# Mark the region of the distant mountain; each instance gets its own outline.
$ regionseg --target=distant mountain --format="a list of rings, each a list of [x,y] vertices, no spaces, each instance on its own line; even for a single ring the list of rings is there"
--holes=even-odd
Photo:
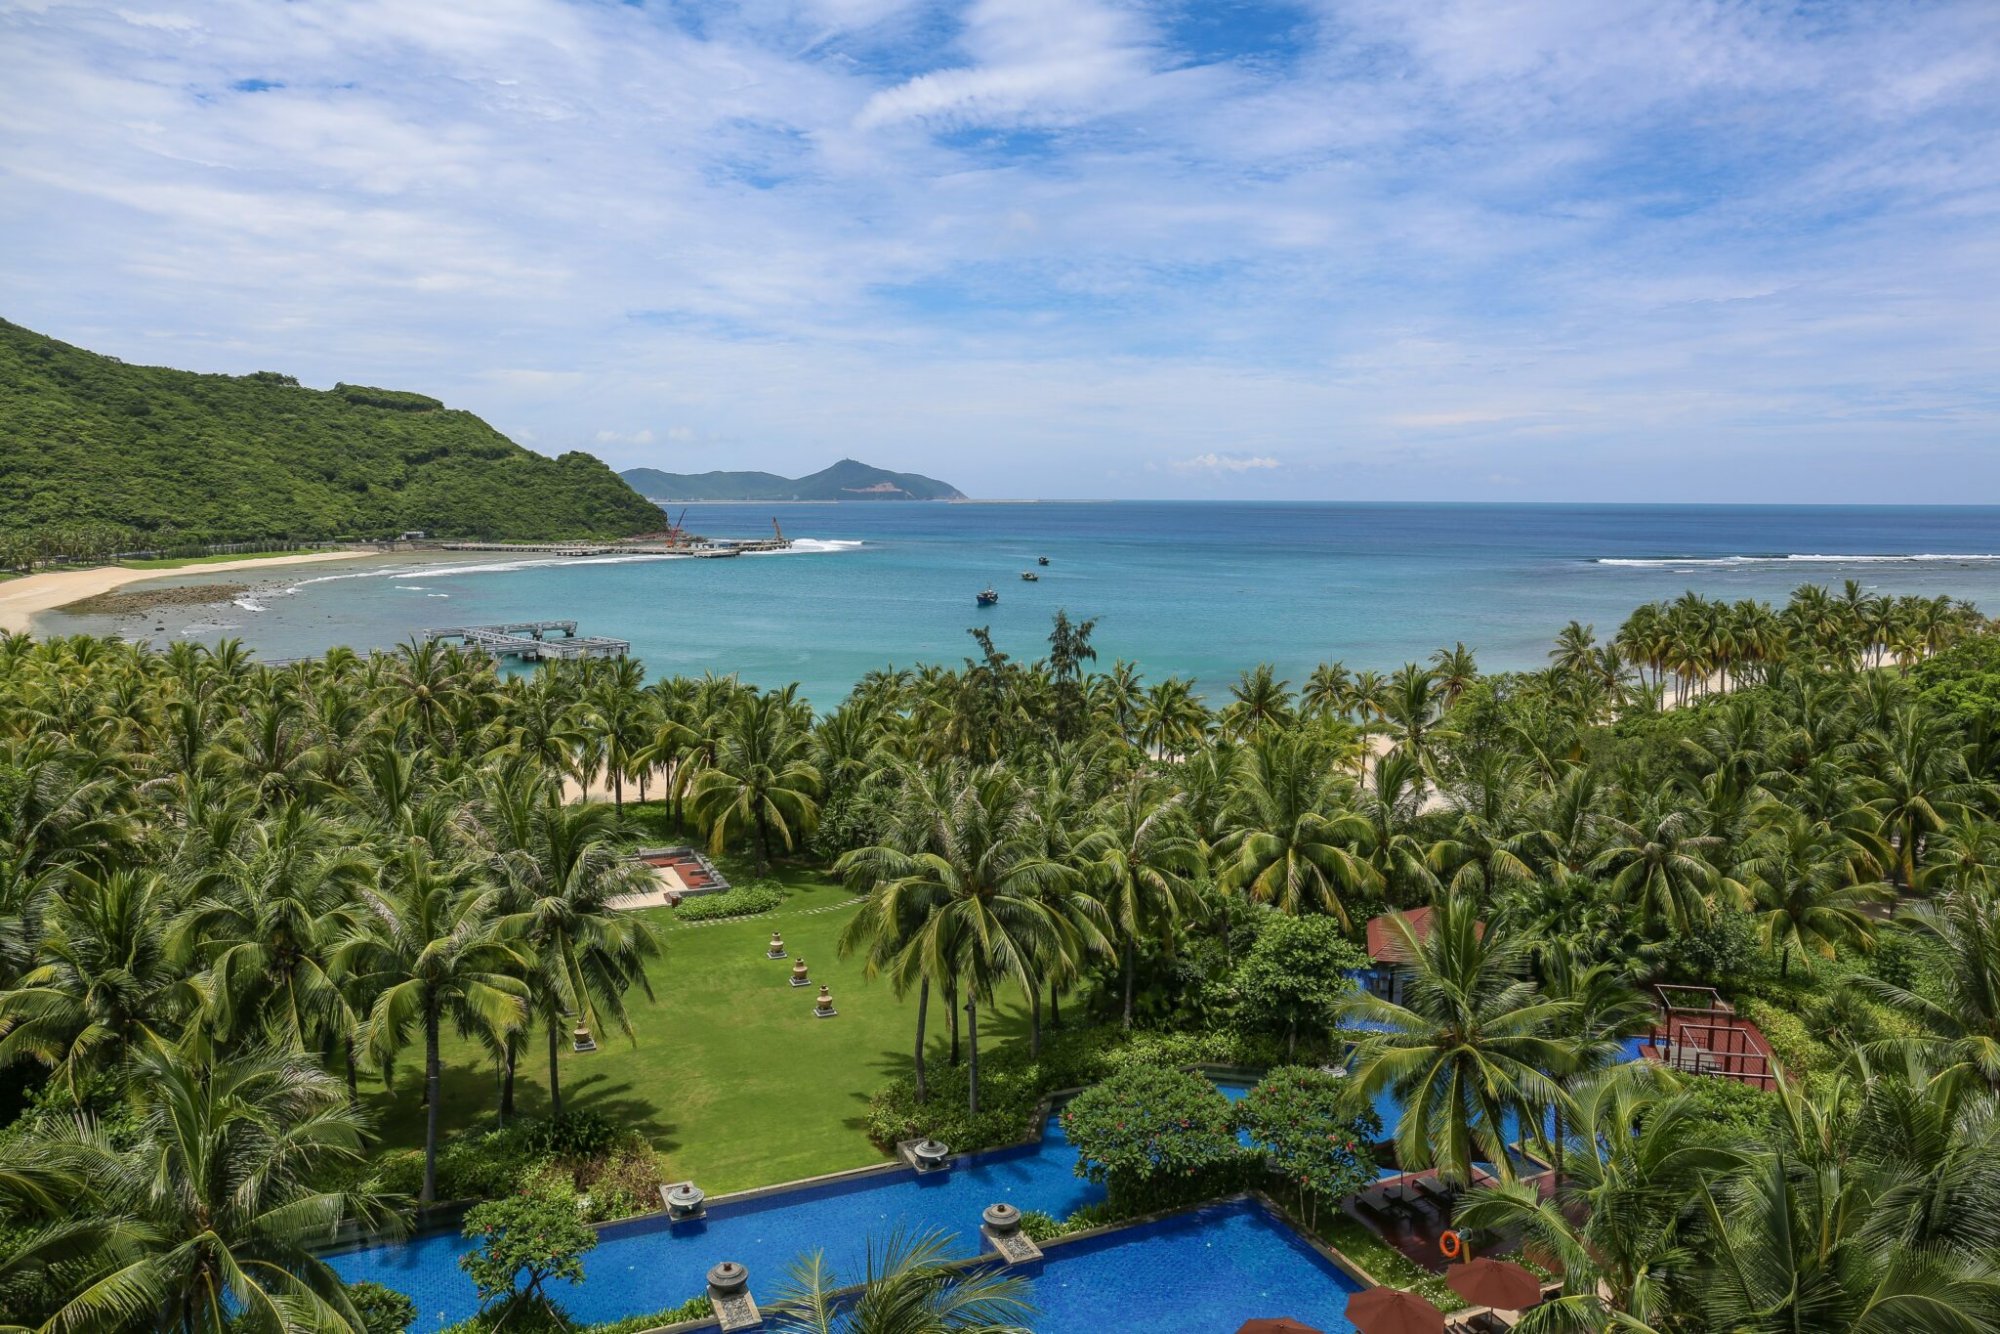
[[[444,537],[525,540],[633,535],[660,527],[660,514],[596,457],[576,451],[554,459],[521,447],[479,418],[420,394],[348,384],[319,392],[273,371],[234,377],[130,365],[0,320],[0,532],[89,522],[198,541],[386,535],[413,529]]]
[[[717,471],[695,474],[676,474],[649,468],[628,469],[619,475],[640,494],[657,501],[743,501],[750,502],[925,500],[962,500],[965,496],[950,484],[916,474],[892,472],[846,458],[822,471],[794,480],[761,471]]]

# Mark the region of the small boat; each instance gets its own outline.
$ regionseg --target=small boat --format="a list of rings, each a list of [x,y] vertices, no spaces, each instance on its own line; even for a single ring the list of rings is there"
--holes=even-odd
[[[1031,570],[1029,571],[1023,571],[1020,576],[1023,581],[1030,582],[1038,582],[1039,575]]]
[[[1038,559],[1038,565],[1045,567],[1050,564],[1049,558],[1046,556],[1040,556]]]
[[[999,596],[996,590],[990,587],[976,595],[976,601],[979,606],[994,606],[999,600]]]

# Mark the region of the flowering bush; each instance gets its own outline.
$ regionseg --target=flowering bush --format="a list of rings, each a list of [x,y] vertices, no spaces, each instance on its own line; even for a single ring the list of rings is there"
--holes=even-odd
[[[1236,1138],[1234,1113],[1225,1097],[1204,1077],[1168,1067],[1134,1065],[1076,1096],[1062,1113],[1064,1131],[1079,1153],[1076,1174],[1105,1185],[1114,1204],[1121,1208],[1158,1208],[1219,1193],[1239,1183],[1246,1156]]]
[[[1319,1203],[1338,1200],[1362,1190],[1376,1179],[1377,1167],[1371,1148],[1384,1131],[1379,1116],[1370,1108],[1356,1113],[1349,1104],[1349,1091],[1345,1079],[1321,1070],[1294,1066],[1272,1069],[1237,1108],[1240,1121],[1256,1148],[1264,1154],[1268,1170],[1307,1201],[1315,1216]]]

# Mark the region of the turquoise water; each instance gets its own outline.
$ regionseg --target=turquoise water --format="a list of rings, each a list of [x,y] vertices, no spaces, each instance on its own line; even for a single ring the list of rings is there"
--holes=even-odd
[[[1118,503],[699,506],[688,527],[719,537],[767,534],[774,512],[800,546],[790,553],[723,560],[523,561],[505,558],[390,558],[330,566],[174,576],[173,583],[251,582],[240,602],[165,619],[38,618],[38,631],[114,631],[150,639],[239,637],[268,657],[307,656],[335,644],[388,648],[427,626],[573,616],[587,633],[627,638],[654,674],[732,672],[760,686],[800,681],[814,703],[828,708],[867,670],[927,661],[957,662],[973,649],[966,627],[990,624],[1002,648],[1030,659],[1041,652],[1053,609],[1096,618],[1100,667],[1121,656],[1139,663],[1149,679],[1180,673],[1216,693],[1244,667],[1268,659],[1296,683],[1322,659],[1384,670],[1463,640],[1489,669],[1541,666],[1554,633],[1572,617],[1609,631],[1637,604],[1694,588],[1714,597],[1782,599],[1797,584],[1856,578],[1876,592],[1954,595],[2000,609],[2000,507],[1473,506],[1122,502]],[[1002,594],[998,607],[977,609],[973,594],[990,584]],[[1017,579],[1042,554],[1052,560],[1035,585]]]

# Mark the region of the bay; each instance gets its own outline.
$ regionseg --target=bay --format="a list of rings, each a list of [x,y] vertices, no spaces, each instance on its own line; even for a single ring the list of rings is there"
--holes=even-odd
[[[796,681],[819,708],[831,707],[869,669],[961,660],[975,649],[966,628],[989,625],[1000,647],[1024,659],[1041,655],[1053,611],[1095,619],[1099,667],[1130,658],[1149,679],[1186,675],[1214,697],[1243,669],[1266,660],[1296,684],[1321,660],[1383,670],[1462,641],[1488,670],[1541,667],[1554,634],[1572,617],[1609,634],[1635,605],[1693,589],[1711,597],[1783,600],[1798,584],[1856,579],[1873,593],[1949,595],[2000,609],[2000,507],[1587,506],[1185,502],[1045,502],[691,507],[688,528],[712,536],[766,536],[774,516],[798,543],[791,552],[714,561],[644,558],[579,560],[400,555],[301,569],[171,576],[171,583],[252,583],[235,604],[133,622],[50,613],[37,619],[37,633],[113,632],[156,641],[237,637],[265,658],[309,656],[337,644],[386,649],[431,626],[574,617],[582,633],[628,639],[652,675],[730,673],[766,688]],[[973,595],[989,585],[1001,594],[997,607],[977,608]]]

